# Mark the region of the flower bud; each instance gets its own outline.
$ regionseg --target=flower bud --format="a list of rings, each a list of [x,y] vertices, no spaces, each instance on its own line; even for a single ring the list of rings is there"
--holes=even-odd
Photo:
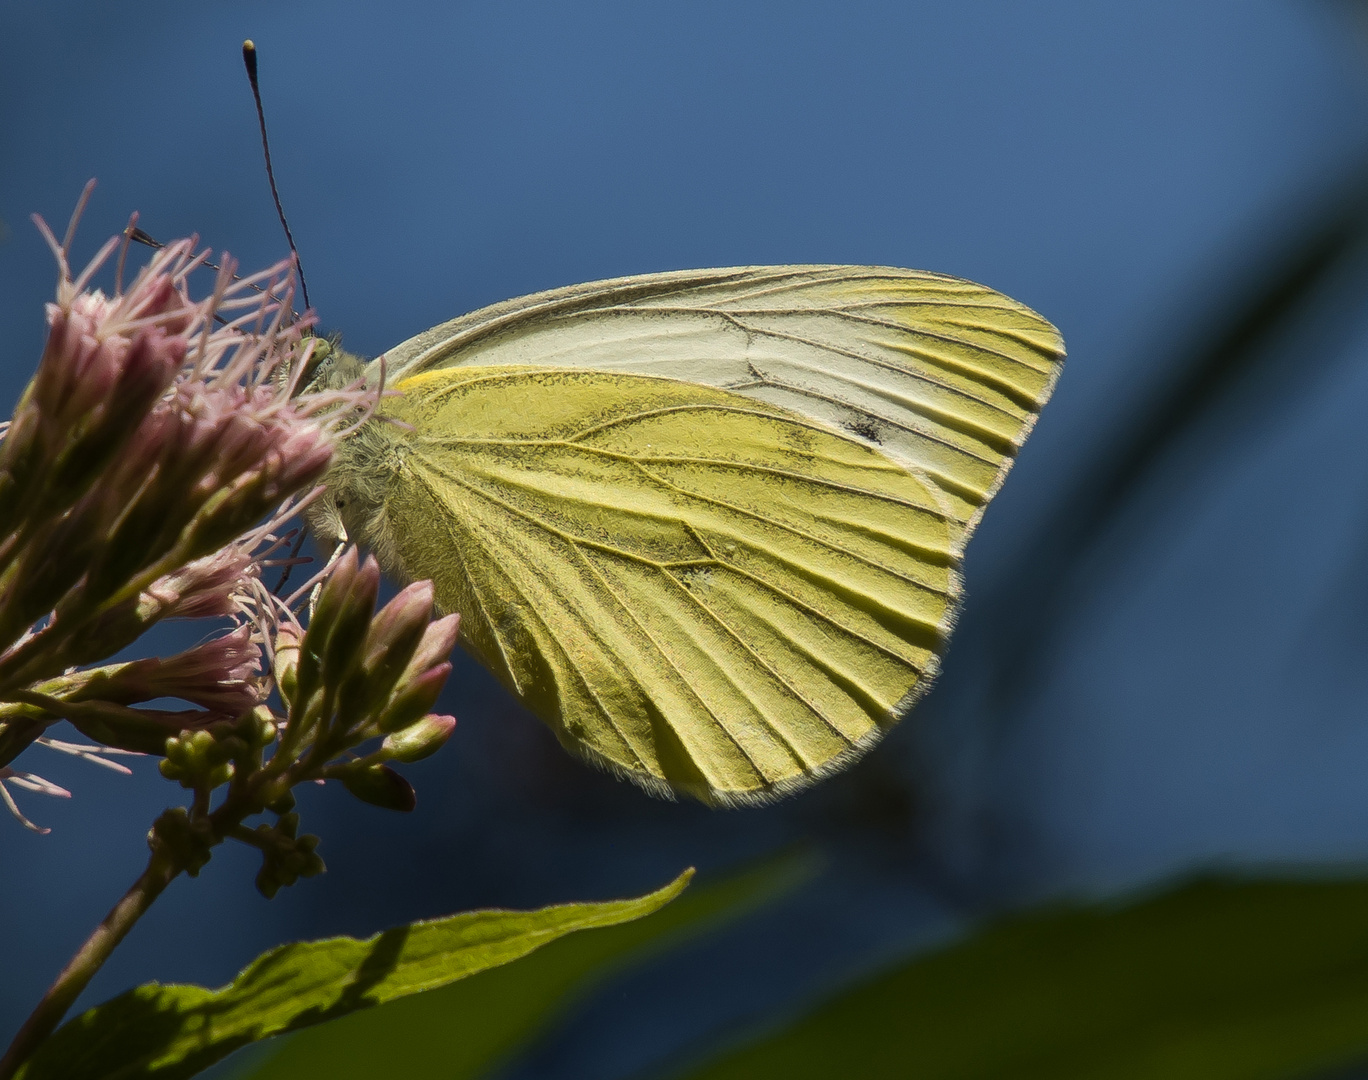
[[[146,837],[150,849],[194,877],[210,859],[214,842],[211,823],[203,818],[192,819],[183,806],[165,810],[157,819]]]
[[[286,790],[275,800],[268,804],[267,809],[274,813],[282,815],[288,814],[295,808],[296,801],[292,791]]]
[[[97,292],[68,297],[63,304],[49,306],[49,336],[39,368],[17,411],[19,437],[0,454],[0,467],[17,481],[18,488],[9,494],[16,500],[5,507],[8,517],[27,508],[40,507],[39,513],[56,514],[72,504],[115,459],[119,450],[133,437],[143,417],[164,392],[185,360],[187,340],[164,325],[133,324],[129,318],[130,302],[158,316],[181,307],[195,309],[165,274],[140,281],[127,297],[107,298]]]
[[[362,663],[354,668],[341,688],[339,717],[345,728],[353,729],[363,720],[372,716],[388,698],[422,640],[432,614],[432,587],[429,581],[421,581],[407,586],[371,619],[364,647]]]
[[[371,765],[364,767],[343,768],[336,774],[348,791],[364,802],[384,808],[407,812],[412,811],[416,805],[416,795],[412,787],[399,773],[385,765]]]
[[[162,606],[159,617],[196,618],[235,615],[238,608],[233,598],[235,593],[245,588],[257,571],[250,549],[235,543],[185,565],[159,579],[146,589],[146,594]]]
[[[273,898],[280,888],[291,886],[301,877],[312,877],[325,871],[323,860],[316,853],[319,837],[309,834],[297,836],[298,815],[288,814],[274,827],[263,824],[256,828],[256,844],[262,852],[263,864],[254,884],[266,899]]]
[[[454,731],[456,724],[456,717],[448,715],[428,715],[416,723],[387,735],[382,744],[382,751],[395,760],[406,763],[421,760],[433,754],[446,743]]]
[[[359,571],[359,555],[356,547],[349,547],[335,561],[321,587],[301,644],[296,673],[295,707],[300,707],[313,696],[323,679],[323,659],[330,636],[339,618],[347,607],[349,595]]]
[[[252,710],[241,715],[234,726],[236,735],[251,749],[260,750],[270,745],[276,740],[278,733],[275,718],[270,708],[264,705],[258,705]]]
[[[388,694],[413,657],[428,630],[433,608],[433,587],[430,581],[425,580],[412,583],[397,594],[372,620],[366,643],[365,666],[368,680],[374,680],[376,686],[383,686],[382,694]]]
[[[166,740],[165,756],[158,769],[165,778],[178,781],[187,789],[208,791],[227,783],[236,771],[231,759],[233,748],[217,741],[207,730],[187,731]]]
[[[451,670],[451,663],[444,662],[401,684],[377,721],[377,728],[383,732],[394,732],[410,726],[431,711]]]
[[[182,698],[213,712],[234,715],[254,708],[262,698],[263,687],[258,676],[261,668],[261,651],[246,625],[159,662],[160,669],[152,681],[158,692],[150,696],[166,696]]]
[[[293,625],[283,624],[277,629],[274,642],[274,651],[275,657],[273,671],[277,686],[286,705],[293,707],[298,701],[299,684],[298,673],[301,651],[301,634]]]
[[[98,492],[91,492],[63,516],[43,523],[33,530],[23,550],[22,562],[14,576],[13,585],[3,601],[3,620],[6,626],[15,622],[27,625],[56,606],[99,557],[103,546],[103,506]]]
[[[304,639],[299,668],[300,683],[313,684],[321,673],[321,661],[332,628],[343,609],[359,568],[359,555],[355,547],[348,547],[334,563],[318,594]]]
[[[423,637],[406,670],[403,682],[410,676],[426,670],[448,659],[458,639],[460,618],[458,614],[451,614],[432,622],[425,631]]]
[[[203,415],[194,433],[194,446],[185,453],[199,463],[193,484],[202,504],[189,534],[196,553],[211,551],[248,528],[287,497],[320,480],[332,458],[333,437],[323,425],[292,405],[279,403],[264,386],[249,396],[212,388],[201,395]]]
[[[283,431],[278,453],[281,470],[275,482],[281,490],[277,492],[273,501],[278,501],[290,492],[302,490],[321,480],[332,460],[332,442],[320,426],[312,423],[300,423],[295,429]]]
[[[323,652],[323,678],[329,685],[338,686],[359,662],[373,613],[379,586],[380,574],[378,564],[372,556],[367,557],[351,580],[345,598],[334,619]]]

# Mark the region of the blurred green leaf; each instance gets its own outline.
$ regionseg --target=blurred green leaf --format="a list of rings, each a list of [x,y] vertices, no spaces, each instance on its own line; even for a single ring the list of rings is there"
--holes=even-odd
[[[517,959],[566,934],[623,923],[652,913],[682,893],[693,873],[687,871],[666,887],[640,898],[613,902],[560,905],[531,912],[480,911],[392,928],[366,940],[339,938],[283,945],[260,956],[229,985],[218,990],[189,985],[145,984],[92,1009],[62,1026],[19,1073],[21,1080],[110,1080],[139,1077],[173,1080],[191,1076],[246,1044],[445,985]]]
[[[411,997],[289,1038],[269,1060],[239,1076],[239,1080],[350,1080],[354,1078],[400,1077],[404,1080],[459,1080],[483,1076],[564,1014],[567,1007],[596,983],[629,964],[714,926],[719,920],[736,918],[786,891],[810,874],[813,863],[804,856],[784,857],[710,885],[696,886],[672,905],[642,921],[560,940],[515,964],[488,971],[433,992]]]
[[[1131,906],[1060,907],[1010,919],[959,944],[908,962],[830,999],[791,1025],[687,1073],[688,1080],[781,1077],[785,1080],[882,1080],[1281,1080],[1344,1064],[1368,1052],[1368,882],[1203,880]]]

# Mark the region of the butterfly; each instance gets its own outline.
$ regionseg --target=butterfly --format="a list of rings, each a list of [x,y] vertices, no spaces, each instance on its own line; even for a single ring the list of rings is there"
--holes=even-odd
[[[348,536],[373,550],[384,569],[404,579],[431,578],[440,607],[462,614],[462,642],[572,751],[663,796],[683,792],[715,805],[755,804],[782,796],[852,763],[894,725],[934,679],[960,604],[963,549],[1055,385],[1065,351],[1058,331],[1034,311],[981,285],[933,273],[883,267],[799,265],[699,270],[635,276],[567,287],[496,304],[422,332],[369,364],[367,376],[399,392],[339,448],[312,521],[325,540]]]

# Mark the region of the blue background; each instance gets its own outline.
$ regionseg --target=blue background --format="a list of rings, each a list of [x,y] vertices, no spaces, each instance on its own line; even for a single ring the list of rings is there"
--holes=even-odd
[[[485,302],[577,281],[682,267],[779,262],[871,262],[933,269],[982,281],[1032,305],[1063,329],[1071,357],[1055,397],[968,553],[969,600],[939,687],[879,750],[847,774],[772,809],[726,812],[658,801],[576,764],[472,663],[459,666],[443,704],[461,720],[449,749],[412,770],[420,809],[401,819],[329,790],[306,793],[304,827],[321,834],[330,872],[265,902],[252,890],[252,854],[225,849],[197,881],[179,881],[91,988],[89,1002],[147,978],[222,983],[261,949],[289,937],[356,932],[478,905],[525,906],[646,891],[690,864],[717,871],[800,841],[827,852],[824,875],[773,911],[608,987],[509,1069],[510,1077],[623,1077],[755,1023],[993,911],[1049,896],[1110,893],[1209,865],[1360,865],[1368,853],[1368,652],[1368,438],[1368,326],[1362,266],[1350,260],[1308,319],[1268,346],[1283,374],[1249,382],[1172,447],[1071,581],[1062,619],[1011,695],[988,692],[1004,628],[1030,637],[1033,610],[1012,607],[1020,554],[1067,515],[1070,486],[1178,369],[1188,345],[1368,151],[1368,36],[1352,6],[1310,2],[992,3],[225,3],[0,1],[0,403],[12,403],[37,358],[55,269],[27,214],[63,225],[86,178],[101,182],[76,245],[79,263],[136,210],[159,239],[192,233],[254,269],[283,255],[237,48],[247,35],[258,43],[277,174],[323,326],[366,355]],[[125,779],[34,749],[18,763],[74,789],[70,802],[23,797],[25,811],[54,830],[39,838],[0,817],[0,1028],[12,1030],[68,955],[142,866],[145,826],[176,793],[144,761]]]

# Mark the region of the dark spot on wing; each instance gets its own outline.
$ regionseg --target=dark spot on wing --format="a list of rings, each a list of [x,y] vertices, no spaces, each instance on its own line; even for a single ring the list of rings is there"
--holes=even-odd
[[[853,434],[862,439],[878,446],[883,442],[878,427],[872,418],[863,416],[851,421],[847,422],[843,425]]]

